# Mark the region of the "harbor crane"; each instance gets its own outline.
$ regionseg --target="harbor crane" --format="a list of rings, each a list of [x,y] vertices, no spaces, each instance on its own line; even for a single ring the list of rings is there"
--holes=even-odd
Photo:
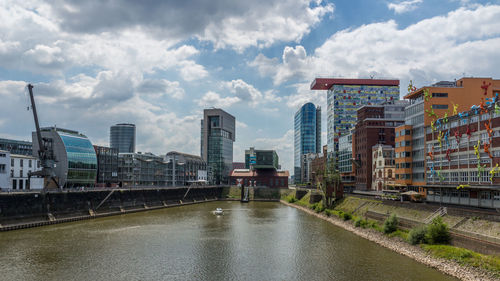
[[[31,106],[33,113],[36,130],[36,134],[38,143],[38,155],[40,162],[41,170],[28,173],[28,183],[30,183],[30,179],[32,176],[43,177],[44,179],[44,190],[49,188],[51,182],[55,183],[55,187],[60,188],[60,186],[54,169],[56,166],[56,159],[55,159],[52,147],[52,139],[46,138],[42,138],[42,136],[39,124],[33,92],[33,85],[29,84],[28,83],[27,87],[29,91]]]

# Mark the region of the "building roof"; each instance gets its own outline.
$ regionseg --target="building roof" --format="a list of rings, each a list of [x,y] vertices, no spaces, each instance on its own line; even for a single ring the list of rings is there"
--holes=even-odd
[[[10,154],[11,158],[20,158],[27,159],[36,160],[37,158],[33,156],[24,155],[16,154],[11,154],[11,156]]]
[[[195,158],[200,160],[202,159],[201,156],[189,154],[175,151],[171,151],[165,154],[168,156],[169,155],[181,155],[185,157]]]
[[[359,79],[337,78],[315,78],[312,82],[310,86],[310,90],[326,90],[330,89],[334,85],[360,85],[381,86],[399,86],[399,80],[375,79]]]
[[[235,169],[231,172],[230,176],[233,177],[252,177],[259,176],[259,174],[267,175],[267,176],[271,175],[267,172],[263,172],[258,170],[242,169]],[[289,177],[289,171],[285,170],[283,171],[274,171],[272,176],[287,177]]]

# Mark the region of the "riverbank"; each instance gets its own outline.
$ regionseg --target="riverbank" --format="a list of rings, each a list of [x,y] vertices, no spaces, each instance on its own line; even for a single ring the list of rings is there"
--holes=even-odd
[[[473,280],[482,280],[489,281],[498,280],[493,274],[485,270],[468,266],[461,265],[454,261],[433,257],[428,254],[421,248],[417,246],[413,246],[403,241],[396,237],[389,237],[373,229],[368,229],[356,227],[349,221],[345,221],[335,217],[329,217],[322,213],[317,213],[309,208],[281,200],[281,203],[298,209],[322,219],[366,239],[376,243],[379,245],[392,250],[402,255],[406,256],[426,265],[436,269],[442,272],[462,280],[472,281]]]

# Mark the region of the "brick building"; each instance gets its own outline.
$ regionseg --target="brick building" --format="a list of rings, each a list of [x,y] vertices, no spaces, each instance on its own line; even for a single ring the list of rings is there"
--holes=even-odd
[[[363,106],[357,110],[357,120],[353,135],[353,155],[359,166],[356,167],[356,181],[355,188],[358,190],[364,190],[371,189],[372,185],[372,147],[377,144],[382,144],[394,146],[395,139],[394,128],[404,123],[404,109],[407,103],[403,101],[396,101],[391,103],[386,103],[382,105],[377,105]]]

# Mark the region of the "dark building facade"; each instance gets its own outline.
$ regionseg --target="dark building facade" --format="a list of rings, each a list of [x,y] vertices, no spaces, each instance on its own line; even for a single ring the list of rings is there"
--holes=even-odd
[[[120,180],[118,176],[118,149],[114,148],[93,145],[95,150],[97,159],[97,180],[96,184],[100,186],[105,186],[110,187],[115,186],[119,184]]]
[[[134,124],[121,123],[111,126],[110,131],[110,147],[118,150],[118,153],[135,153],[136,133],[136,128]]]
[[[201,155],[203,159],[207,164],[209,182],[215,184],[229,184],[229,177],[232,169],[233,157],[233,143],[235,140],[235,117],[221,109],[217,109],[204,109],[204,117],[201,123]]]
[[[279,163],[279,159],[278,155],[275,150],[255,150],[252,146],[249,150],[245,150],[245,169],[273,169],[277,170],[280,168]]]
[[[395,103],[389,103],[382,105],[363,106],[357,110],[357,121],[353,135],[354,150],[353,151],[354,160],[357,164],[355,173],[356,181],[355,188],[358,190],[366,190],[371,189],[372,183],[372,147],[377,144],[384,144],[394,147],[395,141],[395,127],[404,124],[404,109],[407,103],[403,101],[398,101]]]
[[[0,138],[0,150],[4,150],[8,151],[13,154],[31,156],[33,155],[32,144],[31,142],[27,141],[23,141],[15,140]]]
[[[303,182],[304,179],[301,177],[302,161],[302,155],[310,153],[321,153],[321,108],[311,103],[306,103],[295,113],[294,120],[294,172],[295,182]]]
[[[166,153],[165,160],[167,163],[171,162],[177,164],[175,165],[172,164],[172,181],[168,180],[167,185],[172,186],[188,185],[192,183],[198,182],[207,181],[207,165],[205,161],[199,156],[184,153],[173,151]],[[179,166],[182,166],[182,169],[175,169]],[[178,173],[184,173],[181,175]]]

